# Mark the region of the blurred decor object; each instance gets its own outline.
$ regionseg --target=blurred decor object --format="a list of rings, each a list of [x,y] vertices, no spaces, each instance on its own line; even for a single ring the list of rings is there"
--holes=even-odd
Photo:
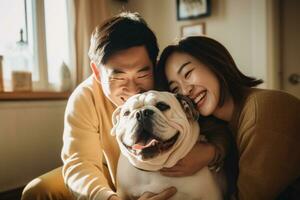
[[[71,89],[71,81],[72,83],[71,77],[71,73],[68,67],[65,62],[62,62],[60,69],[59,78],[60,78],[59,83],[59,91],[70,91]]]
[[[181,37],[183,38],[191,36],[199,36],[207,34],[205,32],[205,23],[203,22],[201,23],[193,24],[189,25],[185,25],[181,27]]]
[[[0,55],[0,92],[3,92],[4,90],[3,75],[3,70],[2,65],[3,57],[4,56]]]
[[[21,28],[20,33],[20,41],[17,42],[16,47],[13,52],[12,68],[12,87],[13,91],[32,91],[32,74],[30,70],[29,69],[28,62],[29,64],[28,46],[27,42],[23,40],[23,31]]]
[[[13,91],[32,91],[32,76],[31,72],[21,71],[13,71],[12,74],[12,85]]]
[[[211,13],[211,9],[210,0],[176,0],[177,8],[177,20],[182,20],[197,19],[202,17],[209,16]]]

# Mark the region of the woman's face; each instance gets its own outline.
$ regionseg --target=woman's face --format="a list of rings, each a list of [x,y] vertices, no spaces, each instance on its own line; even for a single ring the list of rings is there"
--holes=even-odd
[[[220,97],[220,87],[219,82],[216,76],[210,69],[193,57],[186,53],[174,52],[167,60],[165,70],[169,85],[171,91],[175,93],[179,93],[190,97],[194,102],[197,106],[197,108],[201,115],[206,116],[210,115],[215,113],[218,106],[219,101]]]

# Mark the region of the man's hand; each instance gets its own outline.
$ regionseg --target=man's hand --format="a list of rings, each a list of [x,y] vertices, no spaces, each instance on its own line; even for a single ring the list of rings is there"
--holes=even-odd
[[[195,145],[189,153],[182,159],[178,161],[176,165],[170,168],[164,168],[160,171],[162,175],[167,176],[177,177],[188,176],[192,175],[201,169],[206,166],[213,160],[215,155],[216,149],[213,145],[208,143],[199,142],[195,144]]]
[[[146,192],[137,200],[166,200],[172,197],[177,191],[178,190],[174,187],[169,187],[171,188],[168,188],[161,192],[157,194],[155,194],[150,192]]]
[[[143,193],[143,195],[137,200],[166,200],[172,197],[177,191],[178,190],[174,187],[170,187],[161,192],[157,194],[155,194],[151,192],[147,192]],[[115,195],[114,195],[110,197],[109,200],[120,200],[122,199]]]
[[[122,199],[115,195],[113,195],[109,197],[108,200],[122,200]]]

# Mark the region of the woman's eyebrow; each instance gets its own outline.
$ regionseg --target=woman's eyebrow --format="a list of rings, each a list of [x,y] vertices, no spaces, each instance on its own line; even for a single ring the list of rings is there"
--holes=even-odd
[[[184,68],[186,66],[192,62],[190,61],[187,62],[182,64],[177,72],[177,74],[180,74],[181,72]],[[175,81],[170,81],[168,83],[170,87],[174,82]]]
[[[191,61],[189,61],[187,62],[182,64],[177,72],[177,74],[180,74],[184,67],[191,63]]]

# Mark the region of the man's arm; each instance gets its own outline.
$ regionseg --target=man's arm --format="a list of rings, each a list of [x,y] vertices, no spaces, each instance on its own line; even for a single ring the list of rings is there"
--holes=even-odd
[[[65,183],[69,189],[76,198],[91,199],[108,199],[113,194],[115,194],[110,188],[107,180],[103,173],[102,164],[102,150],[100,142],[100,138],[98,128],[99,126],[95,109],[92,99],[88,91],[81,89],[71,96],[68,102],[65,114],[65,119],[63,141],[62,158],[64,163],[63,170],[63,175]]]

